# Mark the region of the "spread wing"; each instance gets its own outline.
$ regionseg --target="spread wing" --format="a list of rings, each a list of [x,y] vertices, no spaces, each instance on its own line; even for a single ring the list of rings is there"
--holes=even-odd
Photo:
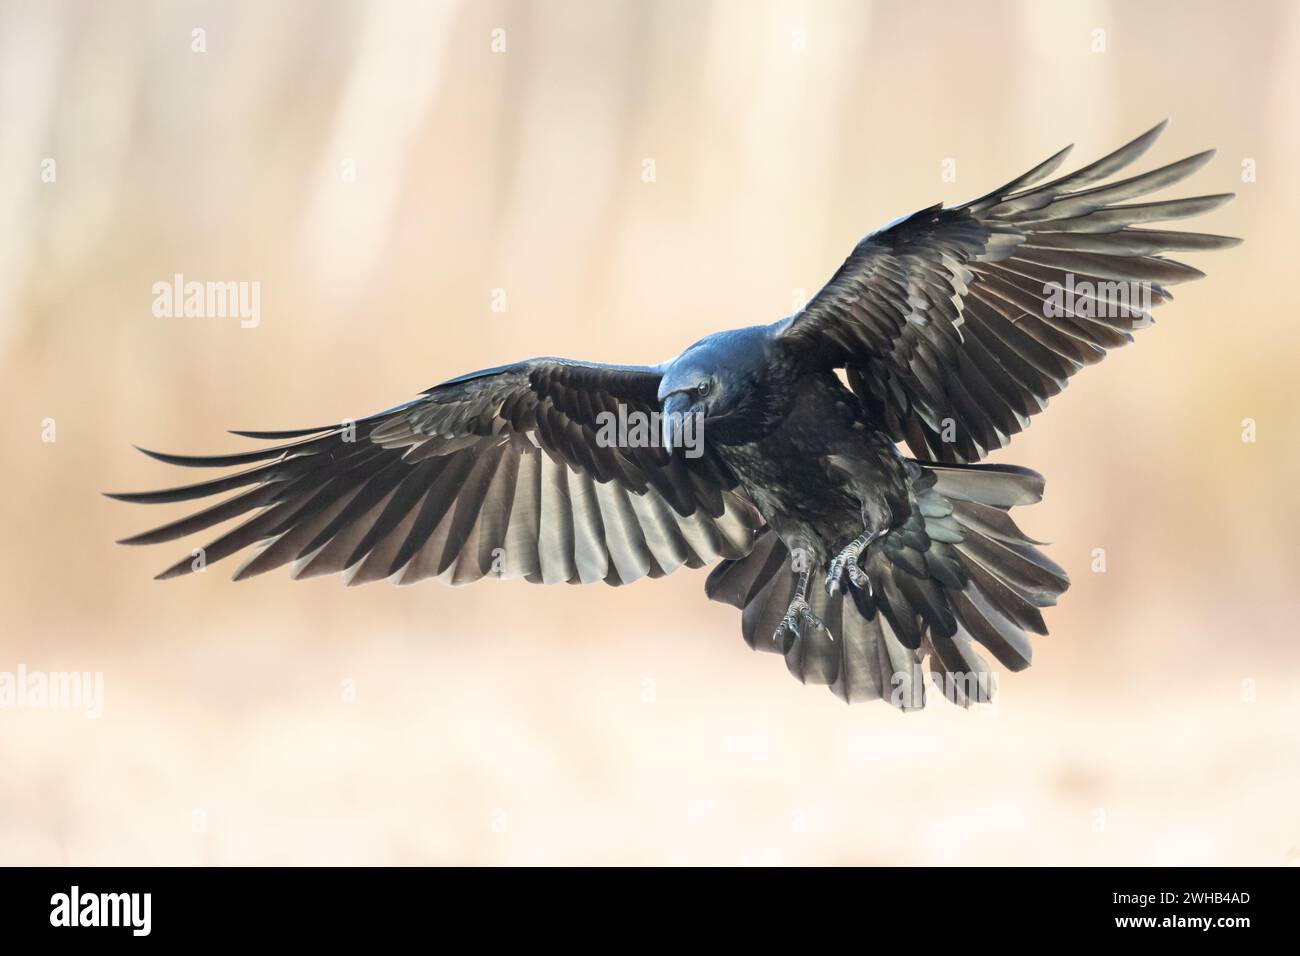
[[[762,521],[725,467],[706,453],[693,459],[644,441],[619,443],[601,413],[625,413],[625,421],[657,411],[658,371],[650,368],[600,365],[559,359],[537,359],[456,378],[404,405],[353,423],[287,432],[236,432],[247,437],[285,442],[237,454],[197,457],[145,452],[164,462],[189,467],[253,466],[214,480],[163,491],[110,495],[139,504],[186,501],[244,489],[216,505],[122,542],[145,545],[178,539],[241,516],[244,520],[158,576],[179,576],[255,545],[262,545],[234,574],[238,580],[293,562],[295,577],[346,571],[349,585],[396,576],[398,584],[434,577],[454,585],[490,576],[552,582],[621,584],[748,553]]]
[[[1126,202],[1181,181],[1212,158],[1212,150],[1131,178],[1097,185],[1138,158],[1163,131],[1162,123],[1112,154],[1068,176],[1033,186],[1061,163],[1069,148],[990,194],[955,208],[927,208],[863,239],[825,287],[780,332],[792,349],[815,367],[844,368],[850,385],[896,441],[905,441],[917,457],[948,462],[974,461],[1008,442],[1081,367],[1099,362],[1107,350],[1131,342],[1133,331],[1151,323],[1150,308],[1171,298],[1167,285],[1203,276],[1198,270],[1160,255],[1164,251],[1214,250],[1234,245],[1240,240],[1219,236],[1146,228],[1144,224],[1193,216],[1222,205],[1232,194],[1163,201]]]

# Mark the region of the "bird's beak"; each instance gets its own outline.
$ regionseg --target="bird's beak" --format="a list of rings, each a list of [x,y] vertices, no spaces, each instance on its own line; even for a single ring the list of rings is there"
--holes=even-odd
[[[673,449],[684,447],[685,431],[685,417],[690,414],[690,399],[684,392],[676,392],[666,397],[662,406],[662,443],[665,450],[671,453]]]

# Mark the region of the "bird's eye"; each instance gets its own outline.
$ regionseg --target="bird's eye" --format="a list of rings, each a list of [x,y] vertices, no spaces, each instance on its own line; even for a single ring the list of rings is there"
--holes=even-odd
[[[710,382],[706,380],[700,382],[696,387],[697,394],[701,397],[708,396],[710,389]]]

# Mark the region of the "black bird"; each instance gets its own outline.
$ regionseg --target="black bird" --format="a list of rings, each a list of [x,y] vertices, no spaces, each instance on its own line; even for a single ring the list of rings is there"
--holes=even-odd
[[[129,545],[170,541],[245,514],[250,517],[158,576],[172,578],[260,544],[234,575],[239,580],[292,562],[295,578],[343,571],[348,585],[383,579],[464,584],[489,576],[544,582],[619,584],[718,562],[705,584],[708,597],[741,608],[743,636],[752,648],[778,652],[801,681],[824,684],[845,701],[885,698],[905,709],[923,704],[923,670],[956,703],[989,699],[994,679],[976,644],[1012,671],[1031,663],[1029,632],[1046,634],[1042,613],[1068,586],[1067,574],[1016,527],[1008,509],[1040,500],[1044,481],[1028,468],[973,464],[1020,432],[1074,374],[1151,322],[1149,308],[1171,298],[1165,286],[1203,274],[1159,253],[1226,248],[1238,239],[1147,228],[1143,224],[1192,216],[1218,207],[1232,195],[1126,203],[1184,179],[1212,158],[1209,151],[1131,178],[1098,185],[1148,150],[1163,123],[1105,158],[1043,185],[1069,148],[998,189],[957,207],[928,207],[865,237],[807,307],[780,322],[713,334],[659,366],[622,366],[541,357],[453,378],[403,405],[357,421],[292,431],[234,433],[279,443],[235,454],[197,457],[145,452],[163,462],[188,467],[253,466],[226,477],[164,491],[112,495],[136,503],[175,502],[246,489],[201,512],[123,541]]]

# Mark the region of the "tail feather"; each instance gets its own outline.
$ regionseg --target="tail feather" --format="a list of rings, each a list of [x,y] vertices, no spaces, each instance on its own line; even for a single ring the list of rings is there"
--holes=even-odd
[[[853,600],[846,600],[843,591],[829,596],[823,587],[810,587],[807,598],[814,612],[828,626],[829,632],[807,627],[797,638],[784,631],[779,641],[773,637],[795,592],[796,578],[792,571],[789,551],[770,527],[759,533],[752,551],[743,558],[723,561],[714,568],[705,585],[708,598],[742,609],[742,635],[752,650],[782,654],[791,673],[803,683],[827,685],[836,696],[848,703],[889,698],[903,710],[923,706],[924,690],[915,667],[915,652],[906,647],[888,621],[880,614],[864,615]]]
[[[1070,583],[1064,570],[1037,548],[1040,543],[1023,534],[1008,513],[1013,506],[1040,501],[1044,482],[1036,472],[1015,466],[911,464],[913,514],[871,548],[861,562],[872,583],[871,593],[856,589],[828,596],[817,575],[806,597],[827,630],[805,627],[802,635],[773,637],[797,585],[787,548],[770,528],[761,532],[750,555],[718,564],[705,585],[708,597],[742,609],[742,633],[752,649],[782,653],[791,672],[804,683],[825,684],[846,702],[884,698],[904,710],[924,706],[923,673],[927,672],[950,700],[963,706],[992,699],[996,679],[978,649],[983,646],[999,664],[1014,672],[1029,666],[1033,655],[1028,633],[1046,634],[1040,608],[1051,606]]]

